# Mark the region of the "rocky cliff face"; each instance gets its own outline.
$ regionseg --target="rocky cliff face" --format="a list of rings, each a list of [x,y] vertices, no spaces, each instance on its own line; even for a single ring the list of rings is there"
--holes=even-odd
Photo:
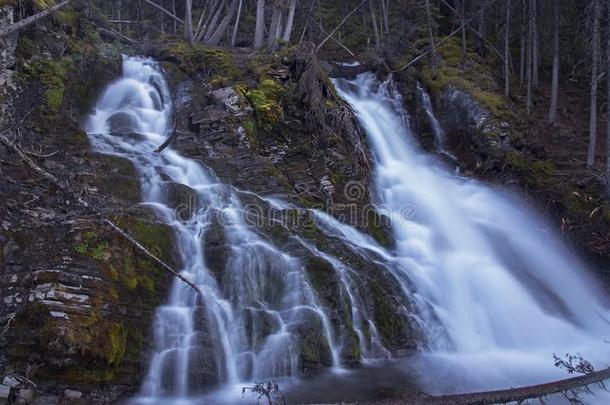
[[[607,278],[608,274],[604,270],[610,261],[610,250],[606,242],[610,216],[610,212],[604,202],[604,185],[602,179],[590,173],[563,168],[565,162],[558,161],[539,144],[513,111],[514,107],[505,106],[504,110],[495,110],[464,88],[450,84],[439,89],[433,94],[437,113],[447,134],[449,150],[457,158],[455,162],[466,175],[474,176],[493,183],[502,184],[521,195],[539,208],[566,238],[581,251],[586,253],[587,257],[599,271],[602,277]],[[426,121],[425,116],[420,117],[415,120]]]
[[[71,35],[50,23],[36,26],[20,35],[12,62],[3,49],[3,60],[15,87],[3,87],[0,157],[3,185],[0,189],[0,351],[0,374],[8,378],[2,387],[5,394],[18,401],[31,401],[35,382],[37,391],[53,398],[77,399],[84,390],[88,391],[88,401],[113,399],[126,390],[131,391],[139,384],[149,346],[149,330],[156,306],[163,300],[171,279],[163,269],[100,221],[100,216],[111,219],[140,240],[152,252],[176,266],[171,234],[145,209],[136,207],[140,199],[137,173],[128,161],[90,152],[87,136],[80,128],[81,120],[102,87],[119,73],[120,53],[118,48],[101,43],[89,21],[75,13]],[[78,203],[79,198],[88,201],[94,209],[87,209]],[[49,180],[43,171],[59,179],[58,185]]]
[[[1,100],[6,110],[0,159],[0,174],[6,181],[0,192],[0,375],[10,378],[2,389],[13,398],[18,395],[28,402],[35,393],[51,400],[83,398],[87,402],[110,401],[137,389],[149,360],[153,309],[165,300],[172,276],[100,220],[107,217],[142,243],[148,250],[178,269],[171,233],[147,210],[137,206],[140,200],[138,176],[128,160],[92,153],[80,124],[103,87],[119,75],[120,52],[150,54],[161,61],[173,90],[177,110],[176,138],[170,146],[212,168],[223,182],[233,185],[244,203],[258,207],[254,215],[257,231],[290,254],[303,259],[310,282],[329,311],[333,327],[340,333],[343,363],[357,365],[361,355],[346,296],[337,293],[339,281],[331,264],[293,241],[296,235],[335,253],[356,272],[368,316],[375,320],[384,346],[394,353],[409,353],[416,348],[417,328],[407,320],[394,317],[403,310],[404,297],[383,267],[383,258],[364,258],[335,238],[327,236],[310,220],[312,207],[328,212],[372,235],[381,245],[391,245],[386,222],[370,205],[368,152],[351,110],[336,96],[310,45],[276,54],[252,57],[242,53],[176,43],[157,43],[153,49],[138,49],[100,39],[95,26],[77,10],[67,25],[48,22],[22,32],[15,50],[14,66],[16,87]],[[310,374],[331,363],[330,353],[313,325],[300,331],[304,340],[299,366],[302,374]],[[204,241],[208,263],[221,284],[228,250],[221,227],[213,224]],[[309,219],[289,228],[268,221],[271,205],[260,195],[279,197],[302,208],[281,208],[281,215]],[[192,209],[194,192],[177,184],[171,197],[177,209]],[[82,208],[77,199],[86,200],[94,210]],[[59,184],[48,181],[43,171],[59,179]],[[20,149],[31,162],[16,153]]]

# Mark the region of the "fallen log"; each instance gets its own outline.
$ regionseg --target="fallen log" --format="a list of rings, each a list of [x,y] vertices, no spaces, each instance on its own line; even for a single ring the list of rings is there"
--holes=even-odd
[[[73,0],[65,0],[47,9],[36,14],[21,20],[9,26],[5,29],[0,31],[0,37],[5,36],[22,29],[30,24],[35,22],[55,12],[68,5]]]
[[[605,389],[603,381],[610,379],[610,367],[599,371],[571,378],[540,384],[522,387],[490,391],[438,396],[434,396],[422,395],[410,403],[425,405],[477,405],[500,404],[512,402],[522,403],[527,400],[544,398],[551,395],[562,395],[571,401],[577,401],[579,393],[586,392],[592,394],[589,386],[594,385],[598,385]],[[398,402],[386,401],[387,405]]]

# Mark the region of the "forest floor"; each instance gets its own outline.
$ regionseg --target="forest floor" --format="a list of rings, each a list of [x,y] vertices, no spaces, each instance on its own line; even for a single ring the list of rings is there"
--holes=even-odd
[[[566,79],[559,88],[558,99],[558,121],[553,125],[548,124],[548,115],[550,95],[550,86],[546,83],[540,85],[537,96],[538,101],[534,106],[532,113],[529,139],[533,144],[541,146],[555,162],[559,170],[558,174],[568,174],[582,177],[583,183],[593,176],[598,177],[602,182],[604,176],[607,152],[606,145],[606,130],[605,115],[602,105],[598,105],[599,111],[597,115],[597,139],[595,165],[594,169],[588,168],[586,164],[589,138],[590,102],[589,91],[572,83]]]

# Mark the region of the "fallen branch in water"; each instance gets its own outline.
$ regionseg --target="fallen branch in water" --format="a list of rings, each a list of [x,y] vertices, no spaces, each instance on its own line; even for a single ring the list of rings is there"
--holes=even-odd
[[[86,201],[71,190],[67,185],[62,183],[57,177],[43,169],[26,154],[14,141],[7,137],[5,133],[0,133],[0,142],[18,155],[27,166],[43,177],[76,201],[94,216],[99,218],[113,230],[133,245],[135,248],[158,264],[165,270],[169,272],[197,292],[202,294],[201,290],[192,282],[189,279],[182,275],[162,260],[153,254],[147,249],[134,237],[110,220],[104,217],[100,211],[93,208],[91,204]]]
[[[515,402],[519,403],[531,399],[541,399],[551,395],[563,395],[568,401],[583,403],[578,398],[578,394],[585,392],[593,394],[588,386],[597,385],[605,390],[604,380],[610,379],[610,367],[599,371],[576,377],[536,385],[491,391],[438,396],[422,396],[412,402],[416,404],[447,405],[482,405]],[[387,401],[389,405],[393,401]]]

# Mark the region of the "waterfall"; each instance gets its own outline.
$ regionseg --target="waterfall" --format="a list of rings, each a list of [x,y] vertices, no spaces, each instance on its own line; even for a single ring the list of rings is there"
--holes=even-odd
[[[435,392],[476,390],[525,385],[565,377],[565,371],[554,367],[552,354],[579,353],[602,368],[610,349],[604,341],[610,336],[608,309],[586,268],[537,216],[533,211],[515,197],[471,179],[459,177],[445,170],[434,158],[421,151],[407,122],[401,100],[390,80],[380,84],[371,73],[365,73],[350,81],[342,79],[334,80],[339,94],[352,105],[367,136],[375,158],[374,183],[377,204],[393,215],[392,228],[395,239],[394,270],[413,283],[415,294],[433,310],[422,314],[427,344],[414,366],[425,389]],[[439,141],[443,132],[435,117],[428,97],[424,96],[425,108]],[[415,207],[414,215],[401,219],[400,214],[406,205]],[[370,244],[352,237],[351,242],[370,249]]]
[[[241,203],[234,189],[220,182],[211,170],[169,148],[160,153],[153,152],[167,137],[172,108],[169,89],[157,63],[147,58],[124,57],[122,77],[107,87],[85,126],[94,149],[99,152],[123,157],[132,161],[140,175],[144,206],[151,208],[160,220],[172,228],[182,267],[180,273],[195,283],[203,293],[199,294],[188,288],[179,279],[174,280],[167,302],[156,310],[154,325],[154,351],[137,403],[200,402],[196,397],[219,384],[237,384],[255,380],[298,375],[300,348],[305,330],[318,336],[331,353],[331,367],[340,368],[339,348],[333,327],[307,279],[301,259],[284,253],[246,224]],[[227,257],[223,268],[210,269],[206,263],[203,239],[214,222],[220,224],[227,244]],[[172,206],[170,192],[175,185],[188,187],[200,203],[188,215]]]
[[[417,83],[417,92],[418,100],[421,105],[426,113],[432,129],[435,139],[435,146],[439,151],[446,152],[446,136],[444,131],[442,127],[436,117],[429,94],[425,90],[420,83]]]
[[[166,302],[156,309],[151,357],[142,386],[133,403],[234,403],[241,399],[241,388],[253,381],[279,380],[302,401],[377,399],[371,392],[388,385],[404,387],[406,378],[415,376],[420,388],[430,392],[452,392],[525,385],[566,376],[553,365],[553,354],[577,353],[601,367],[609,352],[610,327],[608,309],[586,268],[524,202],[500,190],[449,172],[431,156],[421,151],[413,134],[400,98],[390,80],[380,84],[372,74],[362,74],[352,81],[334,80],[339,94],[352,105],[366,133],[374,158],[375,205],[390,220],[395,244],[385,248],[368,235],[321,211],[301,209],[278,199],[261,196],[223,184],[209,168],[170,147],[157,154],[154,150],[168,138],[173,105],[169,89],[158,63],[146,58],[124,57],[122,76],[105,89],[85,127],[95,151],[130,159],[140,175],[142,206],[151,209],[159,220],[172,229],[182,275],[200,287],[200,295],[175,278]],[[374,282],[343,255],[288,230],[290,249],[279,246],[245,219],[249,214],[239,198],[247,194],[270,209],[308,211],[315,219],[316,229],[352,252],[360,266],[383,272],[396,288],[392,296],[394,319],[405,318],[421,332],[420,352],[400,360],[387,348],[375,319],[371,293],[362,287]],[[337,281],[333,289],[349,317],[343,325],[324,304],[309,279],[306,268],[309,257],[327,262]],[[300,379],[304,346],[315,340],[314,351],[327,352],[326,368],[311,380]],[[220,228],[225,249],[221,259],[211,264],[206,261],[206,236]],[[347,371],[342,363],[345,336],[355,337],[362,369]],[[441,152],[445,137],[426,92],[419,90]],[[188,190],[198,204],[186,211],[176,206],[171,193],[178,187]]]

